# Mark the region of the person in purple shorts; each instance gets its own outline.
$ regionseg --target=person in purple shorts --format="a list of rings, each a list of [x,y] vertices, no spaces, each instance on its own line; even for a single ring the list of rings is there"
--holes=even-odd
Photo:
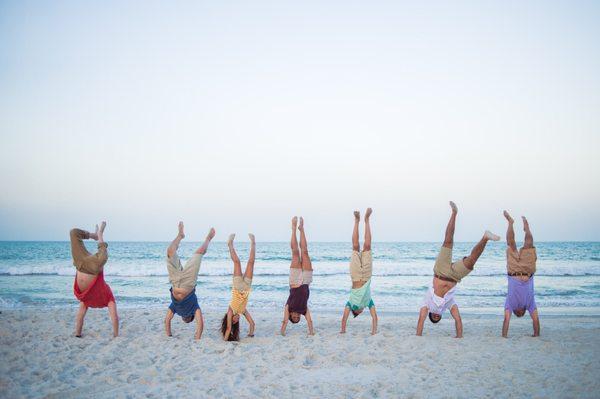
[[[515,235],[513,227],[514,221],[508,212],[505,210],[504,215],[508,222],[507,237],[507,257],[508,291],[505,303],[504,321],[502,331],[502,336],[507,338],[510,320],[512,314],[518,317],[522,317],[528,310],[533,322],[533,337],[538,337],[540,334],[540,325],[534,292],[534,275],[536,271],[536,263],[537,259],[536,250],[533,244],[533,237],[531,233],[527,219],[522,217],[524,227],[525,235],[523,247],[517,250],[515,239]]]

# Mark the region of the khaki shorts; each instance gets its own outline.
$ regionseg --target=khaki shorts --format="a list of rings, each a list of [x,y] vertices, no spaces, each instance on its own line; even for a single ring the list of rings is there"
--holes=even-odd
[[[192,289],[196,286],[198,274],[200,269],[202,254],[195,254],[186,262],[185,267],[182,267],[180,259],[176,253],[171,258],[167,257],[167,265],[170,282],[174,288]]]
[[[313,270],[306,270],[299,268],[290,268],[289,279],[289,285],[294,288],[300,286],[304,284],[311,284],[313,280]]]
[[[233,288],[238,291],[242,292],[249,291],[251,290],[252,280],[253,279],[241,276],[234,276],[233,279]]]
[[[536,271],[536,264],[537,256],[535,248],[521,248],[518,252],[509,247],[508,247],[506,252],[507,258],[507,270],[509,274],[517,273],[518,274],[524,274],[533,275]]]
[[[453,263],[452,260],[452,249],[445,247],[441,247],[440,252],[436,260],[434,268],[434,274],[458,282],[472,271],[472,269],[467,268],[464,263],[463,259]]]
[[[353,282],[357,281],[364,282],[368,281],[372,275],[372,255],[370,250],[362,252],[354,251],[352,253],[350,264],[350,272],[351,278]]]

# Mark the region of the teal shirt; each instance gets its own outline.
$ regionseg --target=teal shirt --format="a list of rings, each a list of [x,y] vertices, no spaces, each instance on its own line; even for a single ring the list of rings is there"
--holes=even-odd
[[[346,305],[348,307],[352,310],[357,310],[362,309],[366,307],[370,308],[374,306],[374,303],[371,297],[371,292],[370,288],[371,280],[370,278],[361,288],[351,289],[350,297]]]

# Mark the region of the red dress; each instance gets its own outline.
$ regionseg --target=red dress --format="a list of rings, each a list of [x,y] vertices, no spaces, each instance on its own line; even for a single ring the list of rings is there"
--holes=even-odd
[[[85,291],[81,292],[77,283],[77,279],[75,276],[74,287],[74,294],[77,299],[82,302],[88,307],[95,308],[100,308],[107,307],[109,303],[115,301],[112,291],[104,279],[103,272],[100,272]]]

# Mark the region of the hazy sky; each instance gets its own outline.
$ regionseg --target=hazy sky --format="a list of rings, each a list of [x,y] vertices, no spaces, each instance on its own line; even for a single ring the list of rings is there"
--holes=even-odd
[[[454,198],[460,208],[456,241],[476,241],[487,227],[504,236],[503,208],[529,216],[536,240],[600,240],[600,6],[596,1],[508,2],[287,1],[173,2],[1,1],[0,14],[0,240],[67,240],[70,226],[89,228],[102,219],[108,220],[107,240],[169,240],[175,233],[178,219],[187,222],[189,240],[201,240],[210,225],[217,227],[217,239],[224,240],[228,232],[255,232],[258,240],[284,241],[289,238],[289,218],[304,214],[309,240],[350,241],[353,209],[372,206],[375,241],[441,241],[449,212],[447,201]]]

